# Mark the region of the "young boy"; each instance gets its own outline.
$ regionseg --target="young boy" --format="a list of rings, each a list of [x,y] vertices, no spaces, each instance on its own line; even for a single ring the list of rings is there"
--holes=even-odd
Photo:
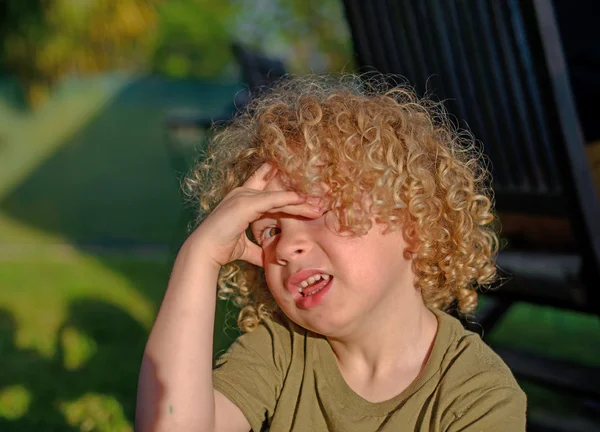
[[[498,239],[489,225],[493,219],[486,172],[470,135],[453,129],[443,109],[403,88],[385,89],[381,82],[360,82],[357,77],[311,77],[286,80],[256,101],[213,139],[208,156],[187,180],[188,191],[199,201],[204,212],[200,224],[181,248],[142,362],[135,429],[142,431],[333,431],[525,431],[526,398],[507,366],[477,335],[465,330],[457,319],[444,312],[453,309],[469,315],[477,304],[476,287],[493,282]],[[220,296],[233,298],[240,307],[239,325],[245,332],[212,368],[212,338],[217,282]]]

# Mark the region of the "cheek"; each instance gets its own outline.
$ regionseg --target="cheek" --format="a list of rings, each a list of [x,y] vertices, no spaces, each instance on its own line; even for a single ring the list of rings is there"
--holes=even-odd
[[[284,288],[282,284],[280,270],[275,266],[267,266],[264,271],[265,271],[265,279],[267,283],[269,290],[275,299],[279,300],[283,294]]]
[[[348,263],[347,267],[349,279],[358,283],[357,289],[363,294],[371,293],[376,294],[381,288],[397,282],[403,272],[403,258],[396,242],[390,242],[385,239],[371,240],[357,248],[348,247],[346,258]]]

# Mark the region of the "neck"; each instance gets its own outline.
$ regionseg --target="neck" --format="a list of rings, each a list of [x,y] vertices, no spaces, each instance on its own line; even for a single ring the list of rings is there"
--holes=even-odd
[[[380,317],[359,323],[359,326],[350,333],[342,337],[327,338],[334,352],[341,371],[352,371],[353,374],[362,376],[366,380],[372,380],[383,379],[393,373],[410,373],[416,371],[420,372],[426,362],[437,331],[437,318],[424,304],[420,293],[409,290],[407,295],[397,297],[396,301],[385,302],[374,316]]]

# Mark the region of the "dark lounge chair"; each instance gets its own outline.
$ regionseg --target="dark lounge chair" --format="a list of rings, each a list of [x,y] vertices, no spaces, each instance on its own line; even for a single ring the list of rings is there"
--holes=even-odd
[[[492,162],[496,207],[502,222],[527,220],[538,226],[542,220],[550,231],[545,233],[546,243],[532,242],[530,232],[507,238],[508,246],[501,251],[498,263],[508,281],[499,289],[490,292],[490,301],[479,312],[477,319],[487,334],[512,305],[522,301],[600,315],[600,209],[584,147],[584,142],[570,86],[552,4],[549,0],[457,1],[429,0],[344,0],[346,15],[351,29],[357,63],[362,72],[374,71],[402,75],[422,94],[428,92],[445,101],[450,112],[460,119],[465,119],[475,136],[483,142],[485,152]],[[588,398],[596,404],[600,399],[600,369],[571,364],[502,347],[494,347],[518,377]],[[530,418],[531,430],[574,430],[571,426],[547,418]],[[564,241],[553,241],[560,235]]]

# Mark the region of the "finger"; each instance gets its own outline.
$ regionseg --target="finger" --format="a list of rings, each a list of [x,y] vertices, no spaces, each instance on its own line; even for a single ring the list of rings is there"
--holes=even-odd
[[[289,206],[301,204],[305,202],[307,198],[304,196],[293,191],[275,191],[273,192],[265,192],[253,195],[248,197],[249,204],[248,207],[252,209],[255,218],[260,216],[265,213],[274,211],[272,210]]]
[[[271,209],[268,213],[283,213],[296,216],[302,216],[310,218],[316,218],[321,216],[325,211],[323,207],[305,203],[300,204],[288,205],[276,208]]]
[[[244,182],[243,187],[259,190],[263,190],[276,173],[277,169],[269,162],[265,162]]]

